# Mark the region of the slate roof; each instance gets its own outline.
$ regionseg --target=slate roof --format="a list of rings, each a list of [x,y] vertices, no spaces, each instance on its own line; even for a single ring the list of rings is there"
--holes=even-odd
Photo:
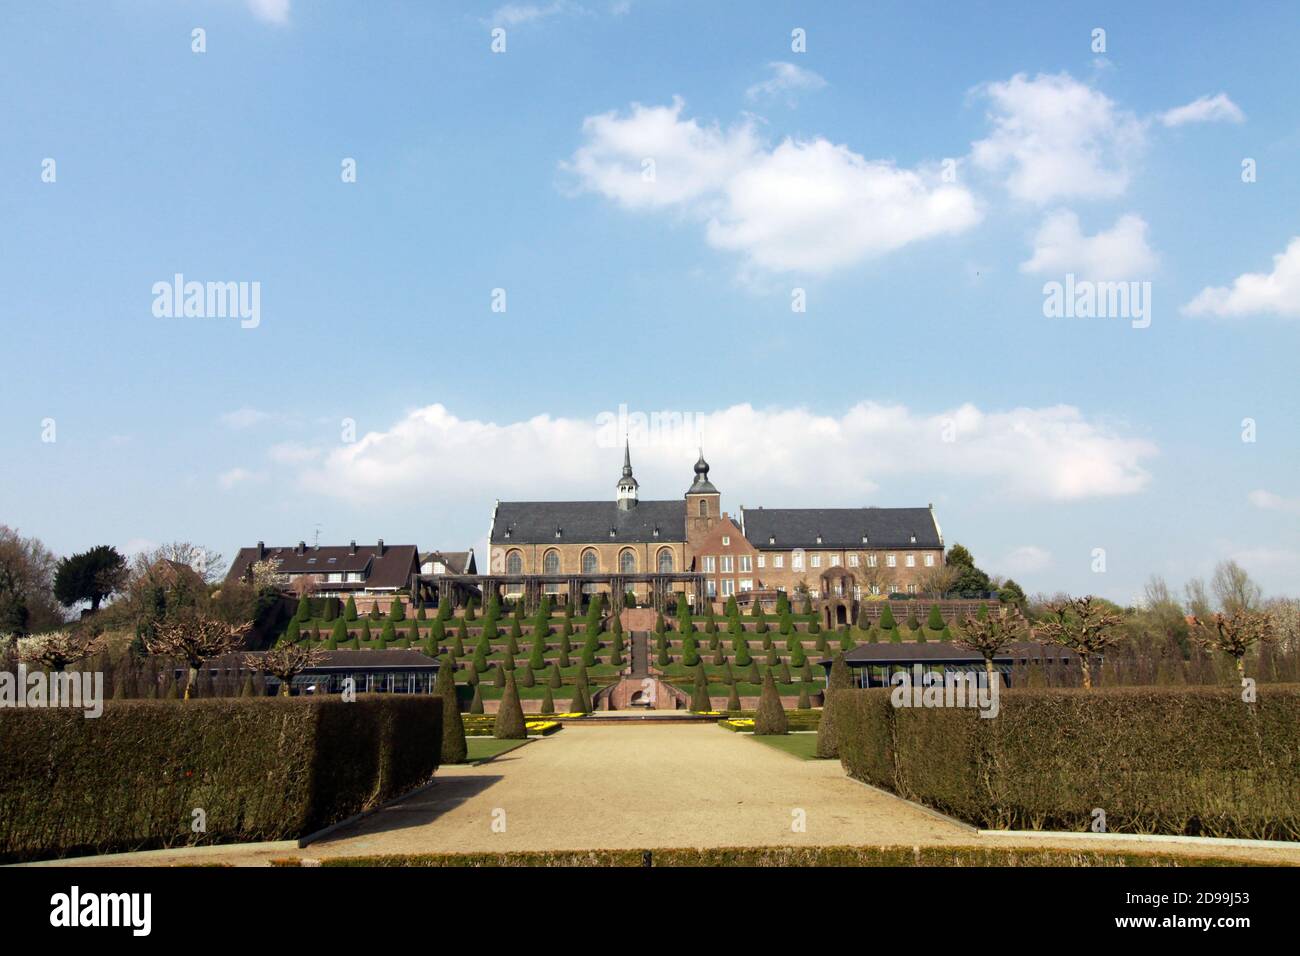
[[[439,661],[413,649],[389,649],[384,650],[361,650],[343,649],[321,652],[325,657],[321,663],[306,669],[305,673],[315,673],[325,670],[351,670],[408,669],[438,668]],[[245,657],[262,657],[266,652],[246,652],[205,659],[204,664],[206,668],[247,670],[244,661]]]
[[[984,658],[978,653],[961,647],[953,643],[930,640],[924,643],[900,643],[887,642],[860,644],[844,655],[848,665],[889,664],[914,661],[936,663],[942,662],[961,663],[983,662]],[[1026,660],[1074,661],[1078,657],[1075,653],[1062,647],[1029,641],[1012,643],[995,655],[994,661],[1005,663]],[[815,662],[827,668],[833,663],[832,657]]]
[[[621,510],[613,500],[596,501],[544,502],[502,502],[498,503],[490,541],[495,544],[680,542],[685,540],[685,500],[642,500],[633,508]]]
[[[775,547],[788,550],[794,548],[940,548],[942,544],[932,511],[928,508],[837,508],[789,509],[758,508],[741,510],[743,530],[749,541],[758,549]]]
[[[381,556],[378,545],[338,546],[305,546],[302,554],[297,553],[296,547],[266,547],[259,558],[259,547],[242,547],[233,560],[226,577],[227,582],[244,579],[254,562],[269,558],[278,562],[277,569],[281,574],[321,574],[369,571],[364,581],[351,587],[370,589],[401,588],[407,586],[416,558],[416,545],[386,545]],[[335,589],[344,585],[329,585]]]
[[[421,554],[420,559],[421,566],[427,563],[438,561],[444,564],[449,574],[471,574],[476,573],[471,564],[473,557],[472,549],[468,551],[431,551]]]

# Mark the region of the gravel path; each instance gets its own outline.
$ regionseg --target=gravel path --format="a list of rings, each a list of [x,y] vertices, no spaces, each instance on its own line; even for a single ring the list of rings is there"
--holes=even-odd
[[[753,740],[708,724],[607,726],[574,725],[477,767],[449,767],[438,772],[436,785],[299,851],[269,846],[217,847],[97,859],[99,864],[154,865],[184,862],[263,864],[275,857],[317,858],[394,853],[773,845],[865,845],[984,844],[1144,851],[1300,863],[1300,849],[1208,848],[1182,844],[1109,841],[1082,845],[1043,837],[991,837],[845,777],[838,761],[804,761]],[[802,811],[806,829],[795,830],[796,810]],[[492,823],[504,819],[505,832],[495,832]]]

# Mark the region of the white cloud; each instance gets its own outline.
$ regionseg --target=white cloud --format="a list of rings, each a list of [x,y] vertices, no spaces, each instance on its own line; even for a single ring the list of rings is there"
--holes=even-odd
[[[1190,123],[1224,121],[1238,123],[1245,121],[1245,115],[1237,105],[1223,92],[1213,96],[1203,96],[1188,104],[1161,113],[1159,119],[1166,127],[1175,127]]]
[[[997,173],[1010,168],[1004,185],[1017,198],[1040,204],[1059,199],[1115,197],[1126,191],[1131,175],[1130,166],[1145,144],[1145,128],[1133,113],[1119,109],[1110,98],[1064,73],[1053,75],[1040,74],[1031,80],[1021,72],[1005,82],[988,83],[979,89],[992,103],[989,118],[995,128],[989,137],[972,144],[972,160],[980,168]]]
[[[223,424],[232,429],[243,429],[255,426],[267,420],[271,417],[270,413],[246,406],[223,414],[219,417]]]
[[[1118,280],[1150,275],[1156,265],[1156,257],[1147,242],[1148,224],[1139,216],[1131,214],[1122,215],[1112,228],[1088,237],[1082,233],[1077,215],[1069,210],[1058,210],[1045,218],[1035,238],[1033,255],[1019,267],[1024,273],[1062,275],[1068,272],[1089,280]]]
[[[1287,317],[1300,317],[1300,236],[1292,238],[1285,251],[1273,257],[1274,267],[1271,273],[1245,273],[1235,279],[1231,287],[1206,287],[1181,310],[1186,314],[1196,316],[1236,317],[1244,315],[1269,313]]]
[[[937,169],[900,169],[887,160],[870,160],[825,139],[785,140],[771,150],[761,143],[749,120],[725,130],[682,118],[683,101],[676,97],[671,106],[651,107],[634,104],[627,116],[612,112],[587,118],[583,123],[584,143],[562,167],[576,178],[580,190],[596,192],[629,209],[672,209],[706,224],[706,239],[713,247],[744,253],[750,263],[775,272],[798,270],[821,274],[890,252],[915,241],[965,231],[981,218],[973,196],[964,187],[941,183]],[[646,175],[647,161],[653,161],[653,176]]]
[[[788,62],[772,62],[767,65],[772,75],[767,79],[749,87],[746,92],[746,97],[751,100],[758,100],[783,97],[792,102],[794,94],[800,92],[812,92],[823,88],[827,85],[825,79],[816,73]]]
[[[230,490],[238,485],[263,480],[265,476],[240,467],[236,467],[221,473],[217,479],[219,485],[225,490]]]
[[[1151,479],[1143,463],[1158,452],[1150,442],[1119,435],[1067,405],[986,413],[968,404],[939,414],[922,414],[902,406],[863,402],[838,415],[817,415],[805,409],[757,409],[745,403],[695,417],[694,427],[659,445],[633,442],[633,464],[646,497],[675,498],[685,491],[696,452],[695,433],[701,434],[715,480],[736,503],[782,505],[868,504],[882,479],[906,475],[918,489],[944,477],[968,485],[983,479],[996,494],[1059,500],[1130,494],[1143,490]],[[477,506],[488,497],[560,500],[612,496],[620,458],[596,421],[539,416],[523,421],[499,423],[460,419],[440,404],[413,410],[386,430],[368,433],[354,443],[330,449],[321,463],[303,469],[300,482],[309,490],[358,502],[441,500],[448,506]]]
[[[1014,549],[1004,557],[998,566],[1000,570],[1004,570],[1010,574],[1024,574],[1037,572],[1045,569],[1051,565],[1053,559],[1049,551],[1035,545],[1024,545]]]
[[[557,15],[579,11],[575,5],[564,0],[555,0],[548,4],[518,3],[508,3],[496,9],[489,18],[493,25],[510,27],[533,22]]]
[[[268,451],[268,456],[272,461],[282,464],[300,464],[317,459],[321,456],[322,452],[320,448],[314,447],[297,442],[284,442],[272,446]]]
[[[1248,497],[1251,504],[1260,509],[1295,514],[1300,514],[1300,498],[1289,498],[1264,490],[1260,489],[1251,492]]]
[[[247,0],[249,8],[257,18],[267,22],[283,24],[288,22],[290,10],[290,0]]]

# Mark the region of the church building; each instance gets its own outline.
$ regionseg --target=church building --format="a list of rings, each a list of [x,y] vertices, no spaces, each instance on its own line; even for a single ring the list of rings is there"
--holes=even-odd
[[[646,576],[674,575],[668,585],[697,605],[696,593],[720,606],[732,595],[742,602],[760,596],[774,600],[776,591],[849,601],[922,590],[927,569],[943,566],[944,540],[932,508],[742,508],[735,518],[721,510],[721,494],[709,477],[710,467],[701,453],[695,465],[693,479],[680,499],[642,501],[630,458],[630,447],[625,446],[623,467],[612,499],[579,501],[497,501],[489,533],[490,574],[506,577],[506,596],[521,594],[524,585],[508,581],[523,576],[543,576],[542,589],[565,601],[575,586],[588,593],[608,590],[608,583],[578,576],[630,577],[627,589],[645,602],[653,585]],[[698,590],[684,581],[682,571],[704,576]]]

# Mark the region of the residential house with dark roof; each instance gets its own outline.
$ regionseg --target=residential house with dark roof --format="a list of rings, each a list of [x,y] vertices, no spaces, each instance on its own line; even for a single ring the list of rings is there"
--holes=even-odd
[[[409,586],[413,576],[419,572],[418,551],[415,545],[388,545],[380,538],[375,545],[358,545],[354,540],[344,546],[309,546],[301,541],[294,546],[268,547],[260,540],[256,546],[241,548],[235,557],[227,574],[226,582],[251,580],[253,564],[263,561],[270,561],[277,572],[285,577],[289,588],[300,591],[309,585],[316,596],[353,597],[370,596],[374,598],[390,597]]]

